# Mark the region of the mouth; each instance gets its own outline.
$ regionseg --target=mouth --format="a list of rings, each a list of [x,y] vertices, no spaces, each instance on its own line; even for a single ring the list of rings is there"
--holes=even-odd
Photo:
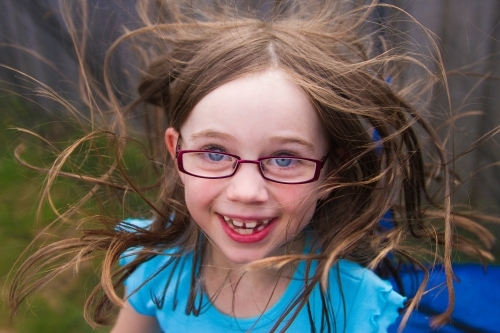
[[[257,219],[253,220],[247,219],[243,220],[218,214],[224,231],[233,240],[240,243],[255,243],[261,241],[269,235],[275,223],[273,223],[279,219],[277,217],[259,220]]]

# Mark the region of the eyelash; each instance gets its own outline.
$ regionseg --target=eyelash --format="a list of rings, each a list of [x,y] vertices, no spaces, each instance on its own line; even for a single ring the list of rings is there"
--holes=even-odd
[[[278,156],[276,157],[283,156],[298,156],[298,154],[288,151],[279,151],[274,153],[270,156]]]
[[[212,144],[210,145],[204,146],[201,150],[213,151],[227,153],[227,150],[219,145]],[[277,156],[275,157],[283,156],[287,156],[296,157],[300,155],[295,152],[293,152],[285,150],[280,150],[282,151],[277,151],[272,154],[267,156]]]
[[[224,152],[228,152],[223,147],[216,145],[210,145],[203,147],[202,150],[215,151]]]

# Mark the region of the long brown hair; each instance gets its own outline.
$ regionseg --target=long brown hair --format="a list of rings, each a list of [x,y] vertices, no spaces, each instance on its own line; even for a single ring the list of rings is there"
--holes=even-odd
[[[48,173],[46,198],[57,176],[68,176],[92,184],[89,193],[63,214],[49,228],[64,222],[78,225],[92,222],[93,227],[82,227],[83,235],[46,245],[33,254],[19,267],[11,289],[10,302],[13,311],[31,293],[44,285],[62,271],[102,252],[104,256],[100,283],[88,299],[85,310],[87,321],[100,324],[105,323],[112,305],[123,302],[114,290],[133,269],[155,253],[174,247],[180,249],[180,254],[191,251],[200,257],[206,240],[191,218],[184,202],[184,193],[173,162],[163,148],[163,131],[167,126],[179,130],[195,105],[207,94],[223,84],[247,74],[278,68],[307,94],[317,113],[330,147],[330,163],[334,166],[321,186],[322,195],[309,226],[316,236],[313,249],[308,257],[291,255],[264,259],[252,265],[257,268],[304,260],[318,260],[318,268],[297,304],[295,314],[305,305],[311,289],[319,283],[325,287],[330,267],[341,258],[347,258],[384,274],[395,274],[402,265],[415,265],[425,271],[424,282],[413,299],[408,304],[403,324],[422,296],[428,274],[426,263],[442,262],[446,272],[450,303],[446,312],[434,318],[434,325],[442,325],[449,319],[454,303],[451,261],[451,253],[455,249],[483,259],[490,259],[491,234],[482,226],[454,209],[452,198],[454,174],[450,167],[452,161],[441,139],[425,118],[433,85],[441,85],[447,90],[446,77],[433,36],[423,27],[413,22],[426,35],[436,57],[435,63],[406,51],[404,40],[392,47],[387,37],[396,32],[393,27],[372,21],[371,16],[377,7],[385,7],[404,14],[395,7],[374,3],[354,6],[351,2],[295,1],[277,1],[271,10],[265,12],[228,3],[159,1],[153,6],[150,1],[138,1],[137,10],[145,26],[126,33],[110,47],[105,62],[105,92],[96,88],[97,84],[86,69],[84,51],[85,38],[75,38],[82,71],[81,87],[95,128],[61,153]],[[134,233],[115,226],[124,218],[104,212],[90,218],[77,218],[82,206],[101,191],[109,193],[111,200],[125,202],[123,198],[132,192],[151,208],[154,221],[148,230],[134,227]],[[114,159],[100,176],[65,172],[61,169],[77,148],[97,137],[105,137],[115,150]],[[115,51],[129,42],[137,61],[136,68],[141,77],[137,97],[125,105],[119,101],[110,75]],[[132,139],[144,143],[146,157],[158,182],[147,188],[128,176],[123,164],[123,154]],[[117,269],[115,264],[126,249],[139,246],[143,249],[132,263]],[[41,279],[35,275],[55,254],[69,258]],[[394,214],[391,229],[380,225],[381,217],[390,209]],[[472,241],[462,236],[460,229],[466,230],[481,242]],[[420,74],[409,79],[407,72]],[[141,134],[138,124],[145,127]]]

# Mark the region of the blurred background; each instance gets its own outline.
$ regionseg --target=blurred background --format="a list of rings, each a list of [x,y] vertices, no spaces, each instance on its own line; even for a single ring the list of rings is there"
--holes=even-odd
[[[42,208],[40,221],[35,220],[44,175],[20,166],[14,159],[14,148],[25,139],[22,133],[11,128],[16,127],[28,128],[53,141],[62,142],[76,136],[65,122],[67,115],[59,104],[36,93],[33,79],[38,80],[78,107],[81,103],[78,97],[78,70],[72,39],[64,22],[58,0],[1,0],[0,5],[0,64],[4,65],[0,70],[0,251],[0,333],[13,332],[87,332],[94,331],[84,322],[82,314],[84,301],[96,281],[89,266],[78,276],[69,271],[30,300],[10,325],[6,301],[8,294],[8,275],[17,258],[41,228],[56,216],[46,207]],[[466,116],[455,121],[454,147],[457,154],[468,150],[473,143],[500,123],[500,0],[469,1],[465,0],[388,0],[383,3],[399,6],[435,34],[442,51],[445,68],[449,75],[451,106],[447,105],[446,95],[440,89],[434,92],[430,117],[436,126],[450,118],[450,110]],[[498,215],[500,211],[500,167],[495,164],[500,161],[500,151],[496,140],[489,140],[456,162],[456,171],[463,176],[464,184],[458,195],[463,202],[483,212]],[[98,78],[102,77],[102,65],[106,50],[123,32],[125,27],[132,29],[138,25],[134,0],[89,0],[89,25],[90,37],[86,53],[89,60],[89,69]],[[412,24],[392,16],[394,11],[381,8],[374,14],[374,21],[391,21],[405,39],[424,49],[430,48],[424,35]],[[54,193],[55,206],[65,206],[70,190],[62,184]],[[114,74],[117,91],[134,91],[121,71]],[[130,66],[126,52],[119,52],[114,59],[118,67],[126,68]],[[261,5],[253,4],[264,13],[270,8],[270,1]],[[499,237],[500,233],[498,226],[490,225],[491,230]],[[500,244],[494,247],[495,256],[500,258]],[[35,149],[33,155],[27,158],[39,163]],[[131,96],[123,93],[122,98],[127,99]],[[75,16],[83,14],[76,11]]]

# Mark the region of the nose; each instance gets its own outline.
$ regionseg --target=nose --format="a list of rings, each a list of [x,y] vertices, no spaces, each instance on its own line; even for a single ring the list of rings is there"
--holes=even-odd
[[[227,198],[231,201],[236,201],[247,204],[254,204],[266,202],[268,199],[268,194],[266,181],[262,176],[259,170],[259,163],[254,163],[242,162],[239,166],[237,171],[230,179],[229,185],[226,191]]]

